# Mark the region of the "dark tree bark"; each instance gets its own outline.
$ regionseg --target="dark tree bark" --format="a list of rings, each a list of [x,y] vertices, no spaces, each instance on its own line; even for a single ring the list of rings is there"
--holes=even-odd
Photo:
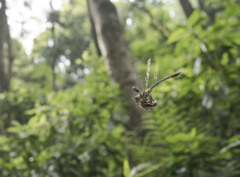
[[[116,10],[113,4],[108,0],[87,0],[93,30],[96,37],[96,43],[102,55],[105,59],[105,62],[108,68],[109,73],[115,82],[119,83],[122,94],[123,101],[129,103],[129,106],[127,107],[130,117],[128,124],[128,128],[131,129],[139,128],[142,112],[138,109],[133,101],[133,98],[135,95],[131,88],[132,86],[137,84],[137,73],[133,65],[132,56],[127,43],[124,36],[124,32],[122,27],[119,21]]]
[[[190,2],[188,1],[190,0],[179,0],[180,3],[184,11],[186,17],[189,18],[189,17],[192,13],[194,9],[193,8]]]
[[[51,82],[52,90],[55,91],[57,90],[56,85],[56,79],[55,66],[57,61],[56,50],[56,46],[55,41],[56,43],[55,36],[55,31],[54,24],[52,24],[53,26],[51,30],[52,36],[52,40],[54,44],[53,43],[52,51],[52,55],[50,59],[51,73]]]
[[[56,91],[57,90],[56,85],[56,77],[55,68],[57,61],[58,56],[57,51],[56,41],[55,32],[55,11],[52,4],[52,0],[50,2],[51,13],[50,14],[50,19],[49,19],[51,23],[52,27],[51,28],[51,35],[53,44],[52,49],[52,55],[50,59],[51,71],[51,80],[52,90]]]
[[[205,5],[205,0],[198,0],[199,7],[200,9],[204,9]]]
[[[7,17],[5,12],[6,10],[6,4],[5,0],[0,0],[1,5],[0,12],[0,93],[9,90],[10,78],[11,80],[12,67],[13,57],[11,43],[11,39],[8,25],[7,21]],[[2,133],[3,133],[7,136],[9,136],[9,133],[5,130],[7,130],[7,128],[11,126],[11,112],[12,111],[8,110],[6,112],[7,115],[5,120],[4,118],[4,123]],[[4,44],[7,44],[7,52],[4,48]],[[6,55],[5,54],[5,53],[6,51]]]
[[[5,21],[6,19],[6,13],[5,15],[6,5],[5,0],[0,0],[1,4],[0,13],[0,92],[7,91],[9,89],[9,85],[7,77],[7,74],[5,72],[6,69],[4,63],[4,49],[3,47],[5,42],[6,28],[5,24],[6,25]]]
[[[5,24],[4,27],[5,25],[6,38],[5,40],[7,44],[8,62],[7,76],[8,80],[7,78],[8,82],[8,85],[10,85],[10,83],[12,76],[12,66],[14,58],[14,55],[12,49],[12,42],[10,33],[9,26],[7,21],[7,17],[5,15],[5,21],[4,19]]]
[[[91,25],[92,26],[91,30],[94,41],[95,46],[97,51],[98,56],[102,56],[102,54],[97,41],[97,34],[96,33],[94,21],[92,15],[90,13],[90,8],[88,4],[88,9]]]

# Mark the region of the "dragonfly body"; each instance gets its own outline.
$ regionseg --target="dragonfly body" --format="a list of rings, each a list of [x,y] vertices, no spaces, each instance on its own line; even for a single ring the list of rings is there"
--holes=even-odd
[[[153,88],[157,86],[160,83],[170,78],[172,78],[177,76],[181,73],[179,72],[174,74],[173,74],[161,80],[160,80],[154,84],[147,90],[142,92],[138,89],[135,87],[131,88],[139,94],[134,97],[135,102],[137,103],[139,107],[141,107],[145,109],[150,109],[156,106],[157,105],[157,101],[152,97],[150,93],[152,92]]]
[[[135,101],[138,105],[138,106],[143,108],[146,109],[150,109],[156,106],[157,105],[157,101],[153,98],[149,92],[143,91],[145,92],[140,92],[137,88],[133,87],[133,89],[138,92],[140,93],[138,95],[134,97]]]

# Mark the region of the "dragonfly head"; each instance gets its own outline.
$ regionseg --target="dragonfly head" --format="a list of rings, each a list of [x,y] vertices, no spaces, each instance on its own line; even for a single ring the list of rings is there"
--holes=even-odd
[[[140,93],[140,90],[133,86],[132,88],[135,92]]]

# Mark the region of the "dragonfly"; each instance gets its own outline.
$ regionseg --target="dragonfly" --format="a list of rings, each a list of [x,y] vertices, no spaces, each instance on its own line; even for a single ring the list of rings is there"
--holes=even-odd
[[[139,93],[134,97],[134,99],[138,106],[142,108],[147,110],[150,109],[154,108],[157,104],[157,101],[152,97],[151,93],[154,88],[159,84],[164,81],[168,79],[173,78],[181,74],[179,73],[181,72],[176,72],[178,73],[175,73],[158,81],[151,86],[150,88],[145,91],[141,91],[137,88],[133,86],[132,88],[135,92]],[[148,66],[146,74],[146,83],[148,80],[150,68],[150,59],[148,62]]]

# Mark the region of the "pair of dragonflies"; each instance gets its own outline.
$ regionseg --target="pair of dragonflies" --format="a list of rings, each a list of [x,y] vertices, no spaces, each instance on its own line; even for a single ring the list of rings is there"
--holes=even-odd
[[[181,73],[179,72],[177,73],[175,73],[165,78],[160,80],[154,84],[148,89],[145,91],[141,91],[135,87],[133,85],[132,89],[139,94],[134,97],[135,102],[137,103],[139,107],[141,107],[145,109],[151,109],[153,108],[157,105],[157,101],[152,97],[151,93],[154,88],[155,87],[162,82],[168,79],[173,78],[179,75]],[[147,63],[147,68],[145,82],[146,80],[146,87],[149,79],[150,65],[151,60],[149,59]]]

